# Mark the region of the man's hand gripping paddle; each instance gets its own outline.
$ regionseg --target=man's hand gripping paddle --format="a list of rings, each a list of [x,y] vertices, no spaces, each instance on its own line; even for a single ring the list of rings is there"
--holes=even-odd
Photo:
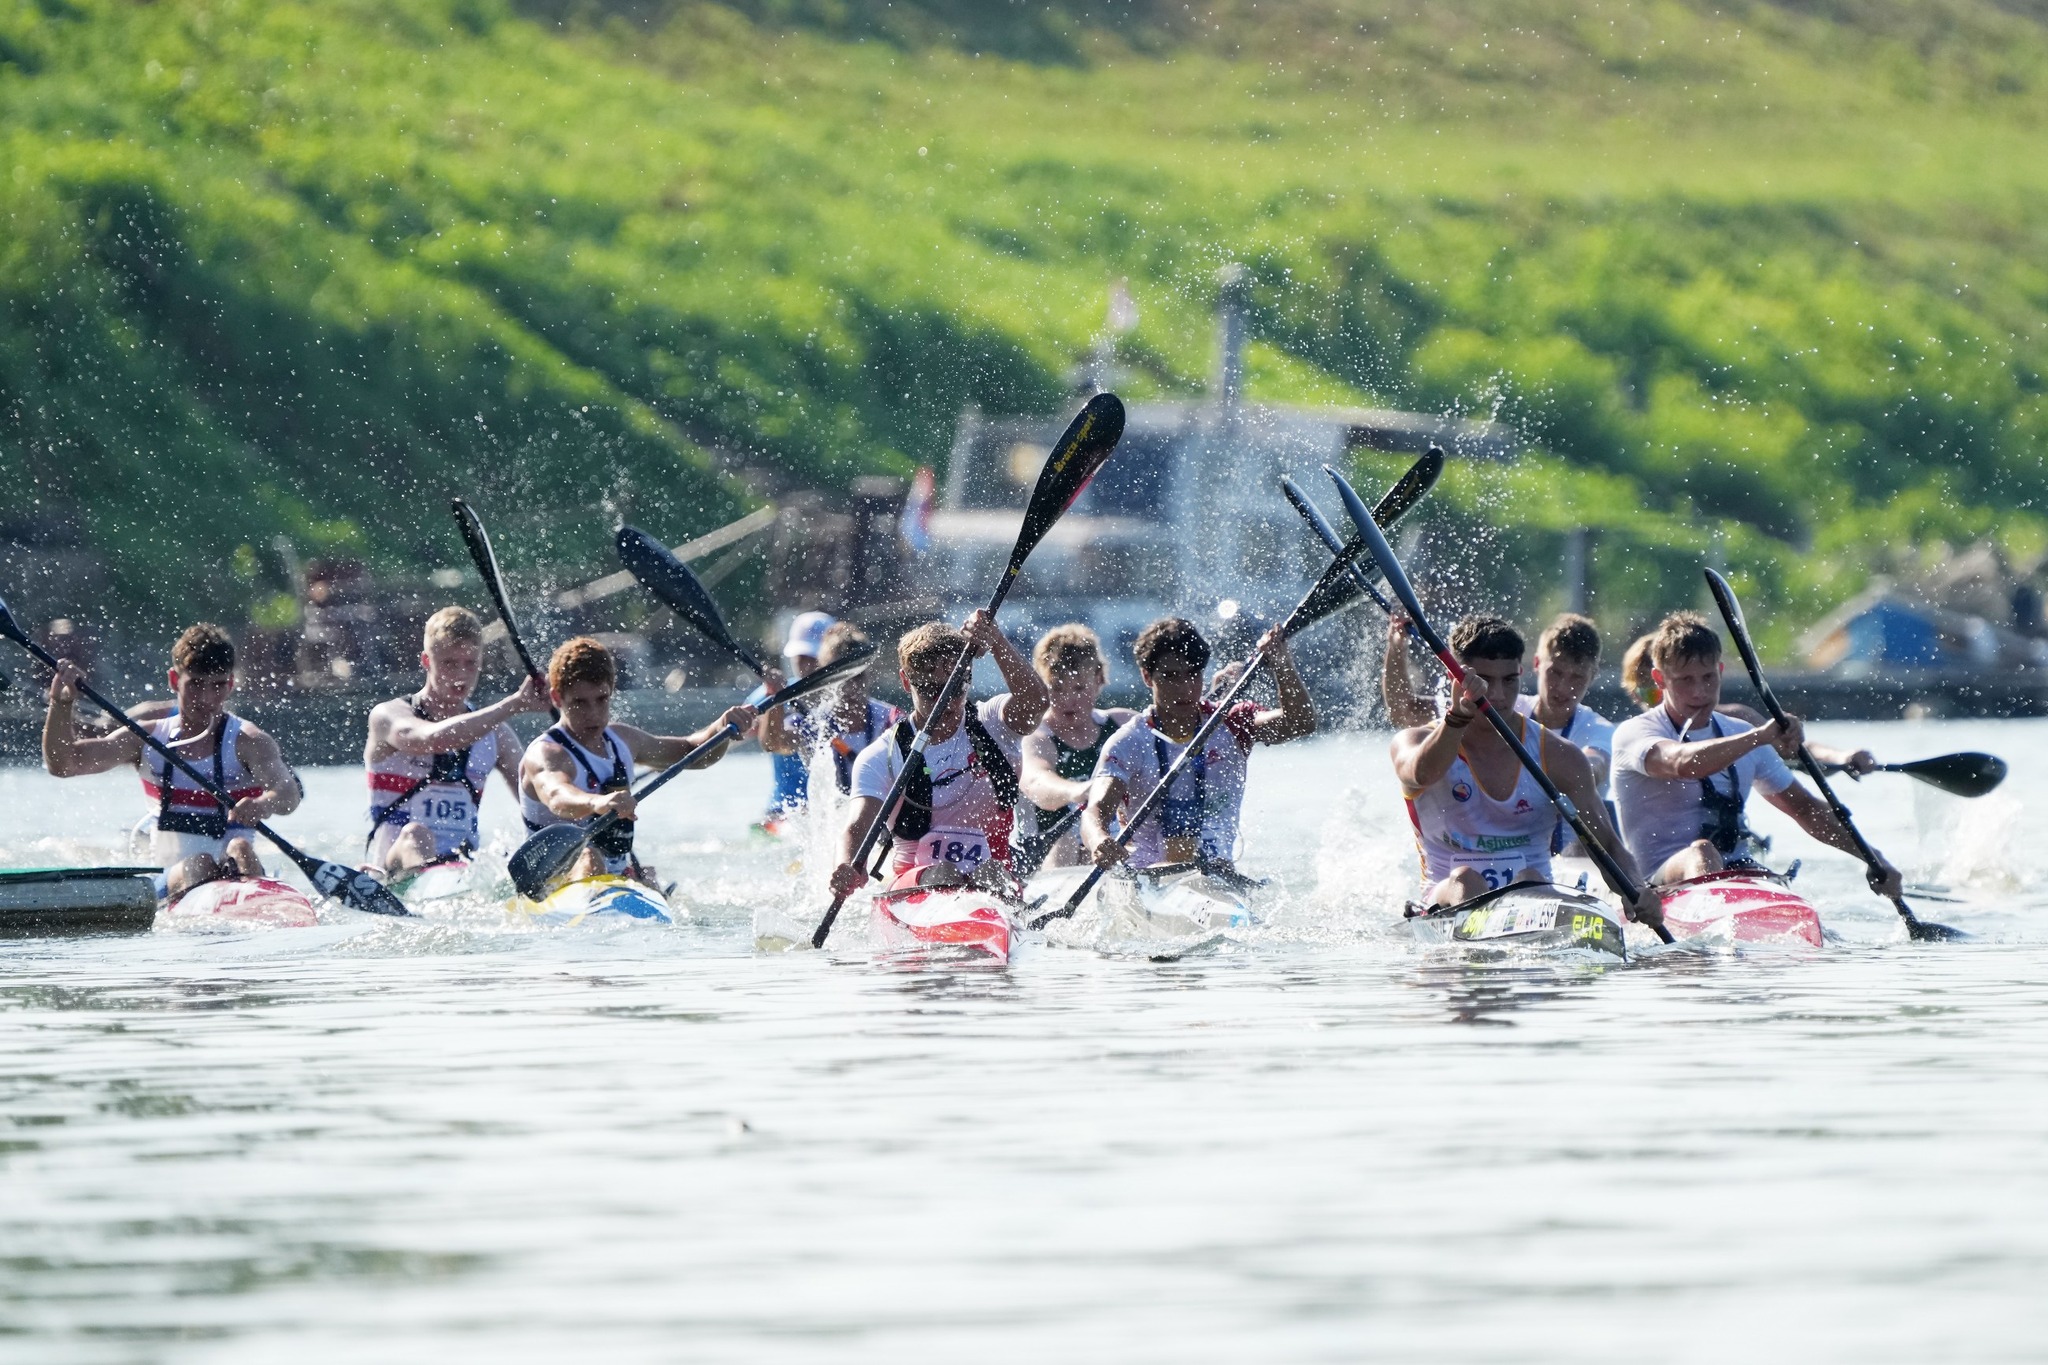
[[[1397,558],[1352,487],[1338,472],[1325,466],[1353,523],[1384,574],[1387,583],[1407,613],[1412,627],[1456,683],[1462,684],[1467,675],[1431,622]],[[1625,906],[1634,907],[1643,891],[1621,868],[1610,852],[1594,837],[1573,803],[1553,782],[1502,717],[1482,696],[1476,700],[1480,711],[1573,830],[1603,876]],[[1660,923],[1651,925],[1663,942],[1673,942],[1671,935]]]
[[[258,821],[251,826],[298,866],[320,893],[366,913],[403,917],[411,914],[388,888],[358,868],[312,857],[275,832],[266,822]],[[216,799],[223,811],[232,809],[234,801],[206,775],[170,749],[122,710],[81,679],[77,690]],[[4,603],[0,600],[0,632],[54,671],[60,662],[22,631]]]
[[[465,500],[459,497],[451,500],[451,510],[472,559],[506,629],[507,636],[519,660],[530,677],[545,687],[545,678],[528,653],[506,598],[498,565],[481,519]],[[559,721],[559,710],[550,705],[550,717]]]
[[[1313,624],[1353,604],[1372,588],[1359,566],[1365,547],[1355,539],[1350,546],[1337,546],[1337,555],[1279,629],[1289,639]],[[1241,673],[1174,761],[1124,824],[1115,842],[1124,848],[1163,801],[1183,770],[1203,751],[1205,743],[1267,659],[1266,652],[1260,648],[1247,659]],[[1435,483],[1443,464],[1442,451],[1432,449],[1402,477],[1371,514],[1390,526],[1415,505]],[[1040,929],[1055,919],[1072,917],[1107,870],[1101,864],[1092,869],[1062,905],[1029,921],[1029,928]]]
[[[1106,393],[1091,398],[1053,447],[1031,495],[1018,536],[1004,572],[988,604],[987,613],[993,618],[1009,593],[1025,561],[1109,457],[1123,433],[1126,413],[1117,396]],[[889,814],[900,800],[913,772],[921,765],[929,739],[929,720],[945,713],[953,697],[964,687],[973,664],[973,650],[964,651],[935,700],[924,727],[918,728],[902,768],[865,832],[852,861],[864,868],[887,825]],[[812,947],[822,948],[847,897],[836,896],[812,936]]]
[[[1753,683],[1769,715],[1783,728],[1787,723],[1786,715],[1765,679],[1738,602],[1725,578],[1712,569],[1704,570],[1707,584],[1727,625]],[[1867,869],[1867,878],[1873,890],[1879,893],[1885,875],[1875,852],[1860,834],[1847,810],[1833,792],[1821,767],[1802,743],[1798,752],[1799,763],[1816,785],[1833,814],[1849,836]],[[1939,941],[1967,938],[1965,933],[1943,925],[1919,920],[1901,895],[1888,897],[1904,922],[1912,940]]]
[[[606,813],[584,826],[569,824],[551,825],[534,834],[514,852],[508,863],[508,872],[518,892],[531,901],[544,898],[552,884],[570,868],[590,841],[615,825],[619,817]],[[866,669],[876,655],[875,646],[869,645],[850,652],[768,696],[757,709],[763,712],[832,686]],[[739,730],[728,724],[640,787],[634,794],[639,803],[722,744],[741,738]]]

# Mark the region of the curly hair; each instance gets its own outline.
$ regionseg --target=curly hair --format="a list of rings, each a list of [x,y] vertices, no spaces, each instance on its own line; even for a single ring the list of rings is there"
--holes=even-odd
[[[173,666],[183,675],[215,676],[234,673],[236,665],[236,650],[232,638],[223,627],[209,622],[200,622],[189,627],[179,636],[172,649]]]
[[[547,674],[550,690],[561,694],[576,683],[594,683],[615,687],[617,679],[617,667],[612,655],[599,641],[587,636],[579,636],[567,640],[555,650],[550,659]]]
[[[1143,673],[1151,674],[1160,662],[1170,656],[1179,659],[1197,669],[1205,668],[1211,657],[1210,646],[1193,623],[1185,618],[1174,617],[1157,620],[1147,625],[1138,636],[1133,648],[1134,659]]]

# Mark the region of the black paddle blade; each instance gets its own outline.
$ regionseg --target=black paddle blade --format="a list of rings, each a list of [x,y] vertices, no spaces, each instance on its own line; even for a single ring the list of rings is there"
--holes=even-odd
[[[311,882],[324,896],[341,901],[351,908],[362,912],[397,917],[409,917],[411,913],[390,889],[365,872],[336,862],[320,861],[308,870]]]
[[[1360,601],[1364,595],[1364,589],[1355,570],[1367,547],[1362,541],[1354,540],[1325,569],[1311,589],[1282,625],[1283,633],[1290,636]]]
[[[1428,630],[1427,619],[1419,598],[1379,527],[1375,514],[1368,510],[1355,490],[1335,469],[1325,464],[1324,469],[1331,479],[1366,551],[1377,564],[1389,585],[1419,630]]]
[[[480,518],[463,498],[451,498],[451,510],[472,559],[487,583],[502,582],[498,566],[486,531]]]
[[[1009,569],[1013,575],[1110,456],[1121,437],[1125,423],[1125,407],[1114,394],[1102,393],[1090,399],[1053,447],[1033,489],[1019,536],[1010,558]]]
[[[24,644],[28,643],[27,638],[14,619],[4,600],[0,600],[0,634],[11,640]]]
[[[1882,765],[1880,770],[1908,775],[1940,790],[1962,797],[1972,798],[1984,796],[1998,787],[2008,774],[2008,765],[2001,758],[1982,752],[1960,752],[1904,763]]]
[[[1931,942],[1950,942],[1968,940],[1973,936],[1965,931],[1945,925],[1912,918],[1907,921],[1908,938],[1916,941]]]
[[[1431,491],[1440,478],[1446,463],[1445,452],[1440,448],[1432,445],[1404,474],[1373,510],[1374,521],[1383,529],[1389,529]]]
[[[757,675],[765,670],[760,658],[733,638],[714,600],[689,568],[658,540],[635,527],[621,526],[614,539],[620,560],[636,580],[662,603]]]
[[[557,824],[545,827],[530,837],[515,851],[508,863],[508,872],[518,893],[529,900],[537,901],[545,897],[550,886],[563,875],[581,854],[588,842],[588,831],[574,824]]]

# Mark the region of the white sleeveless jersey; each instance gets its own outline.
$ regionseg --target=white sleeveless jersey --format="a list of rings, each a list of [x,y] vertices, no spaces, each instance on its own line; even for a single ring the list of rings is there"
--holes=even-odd
[[[604,732],[605,751],[599,752],[585,747],[562,725],[556,725],[534,740],[526,752],[531,756],[543,745],[555,744],[569,752],[577,786],[595,795],[630,783],[634,773],[632,756],[624,740],[609,726]],[[573,821],[556,814],[532,793],[529,784],[522,778],[519,793],[522,819],[529,834],[555,824],[590,825],[592,817]],[[632,821],[614,825],[609,847],[597,850],[607,873],[622,876],[631,870]]]
[[[436,858],[446,858],[475,848],[479,837],[479,808],[482,792],[498,759],[498,735],[492,730],[465,749],[435,754],[394,753],[366,766],[370,797],[370,852],[379,861],[406,826],[419,823],[434,836]]]
[[[222,857],[229,839],[248,831],[230,823],[225,809],[209,794],[154,750],[145,747],[139,768],[144,792],[156,806],[150,852],[167,866],[202,853]],[[202,757],[193,756],[191,744],[179,748],[179,717],[175,712],[150,726],[151,734],[224,789],[232,802],[261,795],[265,789],[239,757],[238,742],[244,721],[228,713],[217,723],[215,753]]]
[[[1530,867],[1547,880],[1550,874],[1551,838],[1558,816],[1534,778],[1518,766],[1515,783],[1504,799],[1494,797],[1482,787],[1461,751],[1442,780],[1423,791],[1403,790],[1415,832],[1425,889],[1435,886],[1459,866],[1474,868],[1490,887],[1504,886]],[[1536,733],[1536,745],[1557,742],[1542,727],[1517,714],[1523,744],[1530,747],[1532,728]],[[1545,759],[1540,747],[1534,748],[1540,763]]]

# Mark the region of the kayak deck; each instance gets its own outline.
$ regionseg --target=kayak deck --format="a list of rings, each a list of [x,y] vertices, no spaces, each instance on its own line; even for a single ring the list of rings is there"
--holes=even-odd
[[[272,928],[310,927],[318,923],[318,916],[308,896],[288,884],[267,878],[224,878],[205,882],[164,905],[160,917],[171,928],[267,927]]]
[[[1404,919],[1412,934],[1422,942],[1498,952],[1592,952],[1627,959],[1624,928],[1608,904],[1591,894],[1546,883],[1512,883],[1457,905],[1442,907],[1408,906]]]
[[[1788,882],[1777,874],[1754,869],[1730,869],[1675,884],[1661,895],[1666,926],[1677,939],[1694,941],[1711,940],[1735,943],[1804,943],[1818,948],[1823,942],[1821,921],[1813,905],[1791,890]]]
[[[674,922],[673,910],[661,893],[634,878],[603,875],[569,881],[538,902],[520,896],[508,903],[508,911],[551,925],[577,925],[589,920],[635,921],[665,925]]]
[[[880,894],[870,904],[871,933],[878,947],[890,952],[942,949],[960,949],[1006,963],[1010,958],[1014,928],[1009,903],[994,893],[978,887],[917,887]]]
[[[1176,956],[1217,940],[1230,931],[1251,928],[1255,922],[1255,902],[1264,884],[1241,876],[1212,875],[1193,863],[1177,863],[1104,876],[1073,916],[1050,920],[1044,927],[1049,945],[1088,948],[1108,952],[1143,951],[1150,956]],[[1088,873],[1087,867],[1048,869],[1033,880],[1027,902],[1043,901],[1038,912],[1061,907]]]

